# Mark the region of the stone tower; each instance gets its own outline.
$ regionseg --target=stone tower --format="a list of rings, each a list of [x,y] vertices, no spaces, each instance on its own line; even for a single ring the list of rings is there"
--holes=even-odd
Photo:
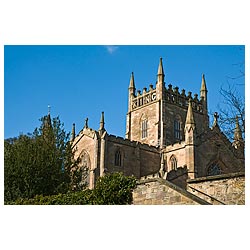
[[[85,125],[77,135],[75,131],[75,125],[73,124],[71,141],[72,147],[75,151],[75,158],[79,160],[79,168],[88,169],[88,180],[89,188],[93,188],[98,177],[102,177],[107,173],[121,172],[128,176],[134,175],[137,179],[159,176],[185,189],[188,181],[202,177],[239,172],[244,170],[244,142],[237,116],[233,144],[229,141],[219,128],[218,121],[219,116],[215,112],[213,126],[209,128],[207,88],[204,73],[201,78],[200,97],[196,94],[182,90],[169,84],[165,86],[166,75],[163,66],[163,61],[160,57],[156,79],[155,87],[150,83],[149,89],[145,88],[141,91],[136,89],[135,77],[133,71],[130,77],[128,92],[128,110],[126,118],[126,139],[109,134],[105,129],[104,112],[102,112],[98,131],[88,127],[88,119],[85,120]]]
[[[196,129],[198,133],[206,131],[209,127],[209,123],[207,107],[207,90],[204,73],[202,79],[200,93],[200,100],[197,93],[193,97],[191,91],[186,95],[184,88],[180,93],[178,87],[173,87],[170,83],[166,89],[165,85],[165,77],[162,58],[160,58],[157,75],[156,88],[150,85],[148,91],[146,87],[142,91],[138,90],[136,94],[134,75],[132,72],[129,88],[128,107],[126,130],[126,138],[133,141],[138,141],[162,148],[180,141],[185,140],[185,122],[187,114],[189,99],[191,102],[193,115],[196,122]]]

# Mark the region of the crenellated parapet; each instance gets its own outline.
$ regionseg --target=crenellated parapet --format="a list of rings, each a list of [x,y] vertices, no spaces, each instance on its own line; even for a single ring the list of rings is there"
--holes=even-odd
[[[149,86],[149,90],[146,89],[148,88],[143,88],[143,91],[139,90],[137,92],[132,98],[132,110],[134,110],[140,107],[144,106],[153,102],[157,101],[157,98],[156,89],[152,87],[154,86],[151,84]]]
[[[148,139],[148,143],[155,142],[161,137],[160,145],[165,145],[164,138],[166,138],[165,132],[166,122],[169,116],[166,111],[172,109],[177,113],[181,111],[183,118],[187,110],[189,101],[191,101],[192,109],[196,117],[198,113],[200,115],[198,119],[203,121],[197,127],[198,131],[206,130],[209,126],[209,119],[207,109],[207,88],[204,74],[202,74],[202,81],[199,95],[197,93],[193,94],[190,90],[187,93],[185,89],[179,90],[179,87],[174,87],[170,83],[167,87],[164,82],[165,76],[161,57],[158,69],[156,85],[149,84],[149,89],[145,88],[136,91],[134,76],[134,73],[131,74],[129,89],[129,98],[126,131],[126,138],[131,140],[135,139],[140,141],[140,132],[138,126],[135,127],[135,123],[139,120],[135,120],[135,116],[141,116],[144,111],[150,106],[149,110],[154,110],[155,116],[151,118],[151,123],[157,124],[157,128],[154,128],[162,135],[154,136],[154,133],[151,128],[150,134],[153,138]]]
[[[196,92],[192,97],[192,92],[188,91],[186,95],[186,89],[182,89],[180,93],[179,88],[177,86],[173,88],[172,84],[168,84],[168,88],[165,88],[165,99],[167,103],[170,103],[187,109],[189,100],[191,100],[192,104],[192,107],[194,112],[203,113],[204,111],[203,102],[204,104],[204,98],[203,96],[199,98],[198,99],[198,95]],[[136,109],[158,101],[156,87],[155,89],[151,83],[148,90],[145,86],[145,88],[143,88],[143,91],[139,90],[131,97],[131,109],[134,110]]]
[[[202,96],[199,100],[198,95],[199,94],[194,94],[194,96],[192,96],[192,92],[189,91],[186,95],[186,91],[183,88],[180,94],[179,89],[180,88],[176,87],[173,88],[172,84],[169,84],[165,91],[165,99],[167,103],[170,103],[181,107],[188,108],[188,104],[189,100],[191,100],[192,106],[192,108],[194,112],[203,113],[203,98]]]

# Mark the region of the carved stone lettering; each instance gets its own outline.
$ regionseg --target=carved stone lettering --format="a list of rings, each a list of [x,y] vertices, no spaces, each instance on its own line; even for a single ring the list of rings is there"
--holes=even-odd
[[[155,101],[156,99],[156,92],[154,92],[151,97],[152,101]]]
[[[148,95],[146,96],[145,96],[144,100],[144,104],[146,104],[150,102],[150,96]]]
[[[132,109],[134,109],[149,103],[156,100],[157,99],[156,96],[156,92],[155,92],[151,94],[150,93],[144,96],[145,97],[135,98],[137,99],[133,101],[132,105]]]
[[[133,109],[137,107],[137,101],[134,101],[132,105],[132,107]]]
[[[139,106],[142,106],[143,104],[143,98],[140,98],[139,101]]]

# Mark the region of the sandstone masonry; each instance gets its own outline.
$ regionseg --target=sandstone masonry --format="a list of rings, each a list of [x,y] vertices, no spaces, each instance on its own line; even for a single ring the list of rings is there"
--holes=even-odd
[[[241,173],[245,171],[244,143],[237,116],[235,122],[234,141],[230,142],[220,129],[218,121],[218,114],[214,113],[213,127],[209,127],[207,86],[204,73],[201,78],[200,95],[192,93],[183,89],[179,92],[179,87],[175,87],[170,83],[166,88],[162,57],[160,60],[157,73],[157,80],[155,86],[150,84],[148,89],[136,90],[135,78],[134,73],[131,74],[128,91],[128,111],[126,115],[126,133],[125,138],[118,137],[108,134],[105,128],[104,111],[101,115],[99,130],[94,130],[88,127],[88,119],[86,119],[84,126],[77,135],[75,131],[75,125],[73,125],[71,142],[76,156],[80,158],[79,168],[83,167],[89,169],[88,187],[93,188],[98,177],[114,172],[122,172],[126,175],[133,175],[139,179],[151,175],[158,176],[164,183],[159,180],[140,185],[134,194],[135,204],[143,203],[176,204],[189,204],[198,203],[202,200],[212,204],[244,204],[243,193],[244,193],[243,176],[233,178],[226,178],[226,175]],[[146,191],[149,196],[143,196]],[[217,176],[224,176],[225,180]],[[223,197],[225,193],[227,198]]]

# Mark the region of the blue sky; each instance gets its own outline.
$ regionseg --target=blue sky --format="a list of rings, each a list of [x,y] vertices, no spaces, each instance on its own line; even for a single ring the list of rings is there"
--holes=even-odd
[[[66,131],[71,132],[72,123],[76,124],[77,134],[83,127],[85,118],[89,117],[89,126],[98,130],[101,112],[105,111],[105,126],[109,134],[125,136],[125,121],[127,109],[127,93],[131,72],[134,71],[136,88],[141,89],[151,84],[155,85],[159,58],[163,58],[166,85],[171,84],[187,91],[199,94],[202,73],[204,73],[207,82],[209,111],[214,112],[221,101],[219,90],[221,86],[226,87],[228,81],[236,86],[237,90],[244,96],[244,78],[234,82],[228,78],[238,76],[243,68],[239,64],[244,62],[244,46],[211,46],[131,46],[100,46],[44,46],[4,46],[4,138],[17,136],[21,133],[33,132],[34,128],[40,125],[39,118],[47,114],[50,104],[52,117],[59,116],[65,127]]]

